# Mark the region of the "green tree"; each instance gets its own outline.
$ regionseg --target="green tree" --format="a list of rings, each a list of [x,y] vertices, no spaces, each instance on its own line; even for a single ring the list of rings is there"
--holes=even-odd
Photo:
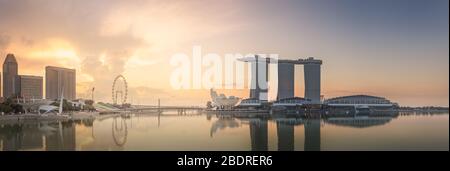
[[[6,114],[8,114],[12,112],[13,110],[13,108],[9,105],[5,103],[1,103],[0,106],[0,111]]]
[[[76,109],[72,106],[74,105],[65,99],[63,101],[63,111],[73,111]],[[58,100],[54,102],[50,105],[57,106],[59,107],[60,105],[59,100]]]
[[[24,111],[23,106],[15,102],[13,98],[9,97],[11,98],[7,98],[3,103],[0,103],[0,112],[7,113],[5,114],[16,113],[24,113]]]
[[[209,109],[213,108],[212,103],[211,101],[208,101],[206,105],[207,109]]]
[[[94,101],[92,100],[85,100],[85,104],[88,105],[93,106]]]

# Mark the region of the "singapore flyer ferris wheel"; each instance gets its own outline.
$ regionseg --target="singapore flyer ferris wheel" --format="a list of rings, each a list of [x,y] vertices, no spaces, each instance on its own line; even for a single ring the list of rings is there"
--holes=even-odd
[[[122,105],[126,103],[128,90],[127,83],[125,77],[122,75],[118,75],[114,80],[112,87],[112,96],[113,104],[117,104],[119,96],[121,101],[120,101]],[[119,82],[117,81],[121,81],[122,83],[122,87],[119,88],[117,83]]]

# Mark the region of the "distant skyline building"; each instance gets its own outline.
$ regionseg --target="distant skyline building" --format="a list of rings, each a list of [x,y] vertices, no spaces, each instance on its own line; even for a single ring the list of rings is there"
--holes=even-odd
[[[18,74],[18,64],[14,55],[12,54],[7,54],[7,55],[3,64],[3,97],[7,98],[13,96],[13,95],[18,92],[15,89],[15,81],[16,77]]]
[[[69,100],[73,100],[76,99],[76,73],[75,69],[71,69],[51,66],[47,66],[45,69],[46,91],[45,95],[46,94],[45,98],[48,99],[58,99],[61,97],[61,93],[64,92],[64,98]]]
[[[368,95],[364,95],[360,94],[361,95],[353,95],[336,97],[324,100],[324,104],[332,108],[352,108],[356,109],[367,108],[387,109],[391,109],[397,107],[398,107],[398,103],[393,102],[389,100],[384,97],[380,97]]]
[[[283,60],[285,59],[278,60],[278,67],[279,65],[278,72],[279,70],[278,77],[279,81],[278,82],[278,89],[277,100],[285,98],[290,98],[294,97],[294,83],[293,83],[295,79],[294,72],[295,65],[304,65],[304,82],[305,90],[304,97],[308,100],[310,104],[321,104],[321,69],[322,61],[309,56],[307,59],[289,60]]]
[[[262,58],[257,55],[253,58],[249,59],[241,59],[241,61],[248,62],[250,62],[251,68],[251,80],[250,95],[249,99],[256,99],[266,101],[268,100],[268,73],[269,65],[268,58]]]
[[[280,59],[262,58],[258,56],[254,56],[256,57],[241,58],[240,61],[247,62],[251,62],[251,82],[250,99],[267,100],[268,84],[268,63],[276,63],[278,66],[278,85],[277,100],[285,99],[294,97],[295,85],[295,65],[304,65],[304,77],[305,93],[305,97],[309,102],[307,103],[314,104],[321,104],[321,70],[322,60],[315,59],[312,57],[305,59],[292,60],[286,59]]]
[[[304,70],[305,90],[305,94],[304,94],[306,99],[310,99],[312,103],[316,104],[320,104],[321,102],[321,63],[306,63],[308,64],[304,64]]]
[[[278,63],[278,87],[277,100],[291,98],[295,96],[294,91],[295,87],[295,76],[294,78],[295,72],[294,74],[295,69],[295,65],[292,63]]]
[[[39,76],[19,75],[17,77],[16,75],[15,86],[16,94],[25,99],[42,99],[43,97],[43,77]]]

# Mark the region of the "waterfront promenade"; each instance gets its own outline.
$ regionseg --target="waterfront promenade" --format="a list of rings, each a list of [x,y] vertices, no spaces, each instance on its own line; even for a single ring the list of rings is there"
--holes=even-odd
[[[27,121],[68,121],[73,120],[71,121],[90,119],[95,119],[100,114],[97,112],[74,112],[70,113],[66,113],[59,115],[52,114],[50,115],[27,114],[11,115],[0,115],[0,123],[13,123]]]

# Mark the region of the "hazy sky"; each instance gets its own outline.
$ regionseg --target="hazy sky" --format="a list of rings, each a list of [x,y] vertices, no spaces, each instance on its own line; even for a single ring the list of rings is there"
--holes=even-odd
[[[386,97],[403,105],[439,105],[448,106],[449,92],[449,0],[298,0],[292,1],[274,0],[222,1],[205,0],[201,1],[157,1],[71,0],[0,0],[0,53],[2,62],[7,53],[14,53],[19,64],[19,74],[44,75],[44,68],[47,64],[77,69],[77,97],[87,98],[90,87],[96,86],[96,100],[110,101],[112,81],[116,75],[122,74],[127,78],[130,89],[130,98],[133,103],[156,104],[158,98],[162,99],[163,104],[174,103],[186,105],[204,105],[209,98],[209,90],[196,90],[186,91],[174,90],[170,87],[169,78],[174,68],[169,64],[171,56],[176,53],[192,54],[192,46],[197,45],[202,46],[203,53],[217,53],[221,55],[228,53],[277,53],[282,58],[296,59],[311,56],[322,59],[324,63],[322,67],[322,94],[327,98],[343,95],[358,94],[367,94]],[[296,95],[303,96],[303,69],[299,65],[296,69]],[[248,96],[248,90],[239,91],[222,91],[229,95]]]

